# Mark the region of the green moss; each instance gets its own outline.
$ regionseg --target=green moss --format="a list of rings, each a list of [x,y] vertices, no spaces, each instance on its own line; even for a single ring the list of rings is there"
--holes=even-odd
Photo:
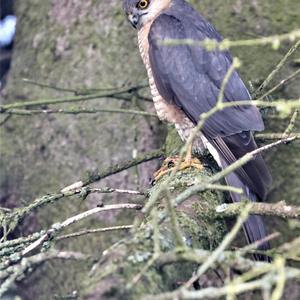
[[[174,126],[169,126],[168,131],[168,133],[165,144],[166,150],[165,149],[166,155],[167,156],[173,156],[178,154],[183,145],[184,145],[177,132],[177,131]]]

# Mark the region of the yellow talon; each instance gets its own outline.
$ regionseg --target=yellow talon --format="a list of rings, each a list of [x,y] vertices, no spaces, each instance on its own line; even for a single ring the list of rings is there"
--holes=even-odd
[[[157,171],[154,174],[155,181],[157,181],[166,174],[172,172],[176,167],[179,161],[179,156],[174,156],[176,157],[172,157],[166,158],[162,165],[162,167]],[[201,163],[197,158],[193,158],[192,155],[192,148],[193,147],[189,146],[185,159],[182,161],[177,169],[180,171],[188,168],[193,167],[199,170],[203,170],[203,166]]]

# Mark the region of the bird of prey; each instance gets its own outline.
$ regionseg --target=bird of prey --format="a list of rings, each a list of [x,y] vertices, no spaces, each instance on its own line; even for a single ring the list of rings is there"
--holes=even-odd
[[[183,140],[187,140],[192,130],[197,124],[201,115],[211,110],[217,103],[226,74],[233,63],[233,59],[229,51],[217,49],[209,51],[198,42],[209,38],[220,42],[223,38],[211,24],[206,20],[189,4],[183,0],[123,0],[123,7],[131,24],[138,30],[138,41],[140,53],[146,68],[154,104],[159,118],[174,124],[179,134]],[[235,105],[219,111],[206,120],[202,128],[197,145],[206,147],[223,170],[247,153],[258,148],[251,132],[264,130],[263,121],[259,111],[254,105],[242,106]],[[231,192],[231,197],[234,202],[240,201],[243,196],[253,201],[264,200],[272,182],[271,176],[262,157],[259,153],[253,160],[225,177],[228,185],[243,189],[244,196]],[[249,92],[235,69],[226,84],[223,94],[224,102],[250,100]],[[266,235],[265,229],[261,216],[251,215],[243,226],[249,243],[263,239]],[[187,39],[197,41],[197,44],[180,43],[170,46],[163,45],[162,41],[171,39]],[[188,154],[184,164],[197,165]],[[265,250],[269,247],[268,243],[264,243],[260,248]],[[257,255],[256,259],[267,259],[266,257]]]

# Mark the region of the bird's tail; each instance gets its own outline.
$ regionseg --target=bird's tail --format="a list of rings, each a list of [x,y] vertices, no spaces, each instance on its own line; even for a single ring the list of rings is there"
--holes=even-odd
[[[243,227],[248,243],[253,243],[257,241],[261,240],[266,237],[266,232],[264,223],[262,217],[258,215],[250,215],[245,223]],[[244,196],[233,192],[230,193],[233,202],[240,202],[243,196],[254,202],[258,201],[257,200],[257,196],[252,192],[249,189],[240,179],[236,173],[233,172],[225,177],[225,179],[228,185],[231,186],[243,189],[244,193]],[[254,257],[257,260],[266,261],[270,261],[270,257],[263,255],[255,254]],[[260,250],[266,250],[270,249],[270,245],[268,242],[264,242],[257,248]]]

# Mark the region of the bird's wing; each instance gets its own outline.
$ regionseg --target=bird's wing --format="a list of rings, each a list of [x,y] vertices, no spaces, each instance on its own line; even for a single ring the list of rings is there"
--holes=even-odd
[[[226,162],[226,165],[221,167],[225,167],[235,162],[237,158],[239,158],[252,151],[258,148],[252,134],[249,130],[229,136],[225,137],[219,137],[212,139],[210,139],[210,143],[216,148]],[[242,180],[250,189],[252,191],[259,196],[262,200],[266,198],[268,191],[272,183],[272,179],[268,169],[261,155],[257,154],[255,158],[247,163],[243,167],[236,170],[236,172]]]
[[[207,38],[214,38],[219,39],[213,28],[209,23],[205,23],[201,20],[201,24],[187,23],[180,18],[167,14],[161,14],[152,24],[149,34],[149,55],[151,67],[156,85],[158,90],[165,100],[178,106],[197,125],[201,114],[209,111],[216,105],[223,81],[232,63],[231,55],[226,51],[222,52],[218,50],[208,51],[200,45],[185,45],[181,44],[169,46],[163,45],[162,41],[168,39],[189,39],[201,41]],[[257,108],[251,104],[247,106],[234,106],[215,113],[205,123],[202,130],[207,139],[211,142],[229,165],[246,153],[255,149],[256,145],[250,132],[254,130],[259,131],[264,129],[262,118]],[[257,158],[243,168],[239,170],[239,174],[245,183],[259,195],[264,195],[270,184],[270,176],[261,157],[257,155]],[[235,70],[227,83],[224,92],[224,102],[250,100],[248,90]],[[262,181],[262,187],[257,184]]]
[[[194,123],[198,123],[201,114],[212,109],[216,104],[224,78],[232,64],[231,57],[228,53],[217,50],[209,51],[199,45],[185,45],[167,46],[160,43],[164,40],[173,39],[192,39],[196,41],[201,41],[210,36],[205,32],[198,30],[198,28],[192,24],[185,24],[180,20],[172,16],[165,14],[161,14],[154,22],[151,27],[149,34],[149,57],[156,85],[159,91],[166,101],[176,104],[187,114]],[[248,130],[263,130],[264,126],[258,109],[254,106],[234,106],[223,110],[215,114],[205,123],[204,128],[205,132],[212,138],[220,136],[225,136]],[[247,89],[235,70],[228,81],[224,93],[224,101],[250,100]]]

